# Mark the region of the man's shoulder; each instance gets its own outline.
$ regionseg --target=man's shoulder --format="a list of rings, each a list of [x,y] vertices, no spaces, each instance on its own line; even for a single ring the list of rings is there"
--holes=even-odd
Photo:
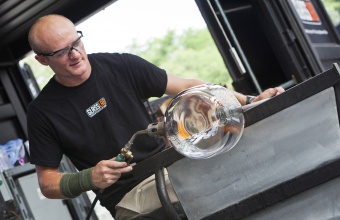
[[[88,58],[91,59],[105,59],[110,58],[108,59],[116,58],[118,59],[123,57],[130,54],[125,53],[112,53],[106,52],[102,52],[100,53],[94,53],[88,54]]]
[[[56,102],[65,97],[64,95],[59,92],[63,92],[62,91],[58,89],[58,87],[55,82],[54,79],[51,79],[43,88],[35,99],[30,102],[29,107],[34,108],[42,108],[43,105],[45,109],[46,108],[53,108],[55,107],[51,105],[58,105],[58,103]]]
[[[116,60],[120,61],[127,60],[133,60],[138,59],[140,58],[136,55],[128,53],[121,53],[115,52],[117,53],[96,53],[88,54],[88,57],[91,63],[91,61],[99,60],[103,61],[105,60],[112,61]]]

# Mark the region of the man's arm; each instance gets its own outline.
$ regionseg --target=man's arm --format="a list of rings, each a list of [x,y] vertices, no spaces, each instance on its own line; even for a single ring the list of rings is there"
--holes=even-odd
[[[187,79],[179,77],[170,73],[167,73],[168,80],[166,89],[165,93],[168,95],[174,96],[178,94],[180,92],[191,87],[207,83],[209,83],[204,81],[195,79]]]
[[[43,167],[35,165],[38,177],[38,181],[40,189],[43,195],[48,198],[55,199],[66,199],[66,197],[61,193],[60,188],[60,181],[63,175],[63,174],[59,172],[57,168]]]
[[[38,177],[39,186],[43,195],[48,198],[53,199],[63,199],[72,198],[75,196],[67,196],[71,194],[77,195],[79,192],[80,186],[89,185],[93,186],[92,190],[93,189],[98,188],[103,189],[111,185],[117,181],[120,177],[122,173],[131,172],[133,166],[128,166],[126,162],[121,162],[115,161],[115,158],[108,160],[103,160],[98,163],[93,169],[89,170],[84,170],[77,173],[70,174],[60,173],[58,169],[56,168],[37,166],[36,164],[36,169]],[[80,190],[83,192],[90,190],[87,186],[85,190]],[[83,172],[87,172],[90,171],[88,178],[84,178],[88,174]],[[73,176],[76,175],[80,175],[83,174],[82,176]],[[69,192],[68,194],[64,192]]]
[[[166,89],[165,94],[174,96],[176,95],[180,92],[191,87],[207,83],[201,80],[193,79],[187,79],[176,76],[170,73],[167,73],[168,76],[168,80]],[[260,100],[273,97],[285,91],[282,87],[276,87],[274,88],[270,88],[264,91],[253,99],[252,102],[260,101]],[[247,96],[243,94],[230,90],[235,96],[241,104],[241,105],[245,105],[246,103]]]
[[[271,98],[284,92],[285,90],[281,87],[273,87],[275,88],[271,88],[267,89],[261,93],[257,96],[252,99],[251,103],[254,102],[256,102],[264,99]],[[236,98],[238,99],[242,106],[248,104],[250,103],[246,103],[247,96],[243,94],[239,93],[235,91],[232,91]]]

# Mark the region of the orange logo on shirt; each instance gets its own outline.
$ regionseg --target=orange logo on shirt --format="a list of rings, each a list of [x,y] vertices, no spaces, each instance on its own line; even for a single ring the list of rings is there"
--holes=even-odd
[[[107,106],[107,102],[106,102],[105,98],[101,98],[101,99],[87,109],[86,110],[87,115],[90,117],[92,117],[98,113],[102,110]]]

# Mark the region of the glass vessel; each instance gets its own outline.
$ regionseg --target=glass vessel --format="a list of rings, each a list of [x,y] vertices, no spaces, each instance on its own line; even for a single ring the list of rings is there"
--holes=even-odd
[[[218,85],[210,84],[204,84],[183,91],[175,96],[168,105],[165,113],[164,124],[165,136],[170,143],[178,152],[187,157],[194,159],[198,159],[209,158],[220,153],[227,151],[234,147],[239,140],[244,130],[244,120],[243,111],[239,102],[232,92],[226,88]]]

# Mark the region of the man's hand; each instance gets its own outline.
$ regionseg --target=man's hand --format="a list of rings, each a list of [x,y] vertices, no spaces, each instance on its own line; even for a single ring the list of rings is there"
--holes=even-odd
[[[92,179],[95,186],[101,189],[103,189],[111,185],[117,181],[121,176],[122,173],[127,173],[132,171],[132,166],[128,166],[126,162],[121,162],[115,161],[115,158],[113,158],[109,160],[103,160],[97,163],[92,172]]]
[[[271,98],[284,92],[285,90],[281,87],[274,87],[276,88],[271,88],[267,89],[253,99],[252,99],[250,103],[251,103],[266,99]],[[231,90],[231,91],[235,96],[238,100],[242,106],[248,104],[247,101],[247,96],[243,94]]]
[[[285,90],[281,87],[274,87],[276,88],[271,88],[267,89],[253,99],[251,103],[265,99],[270,98],[271,98],[284,92]]]

